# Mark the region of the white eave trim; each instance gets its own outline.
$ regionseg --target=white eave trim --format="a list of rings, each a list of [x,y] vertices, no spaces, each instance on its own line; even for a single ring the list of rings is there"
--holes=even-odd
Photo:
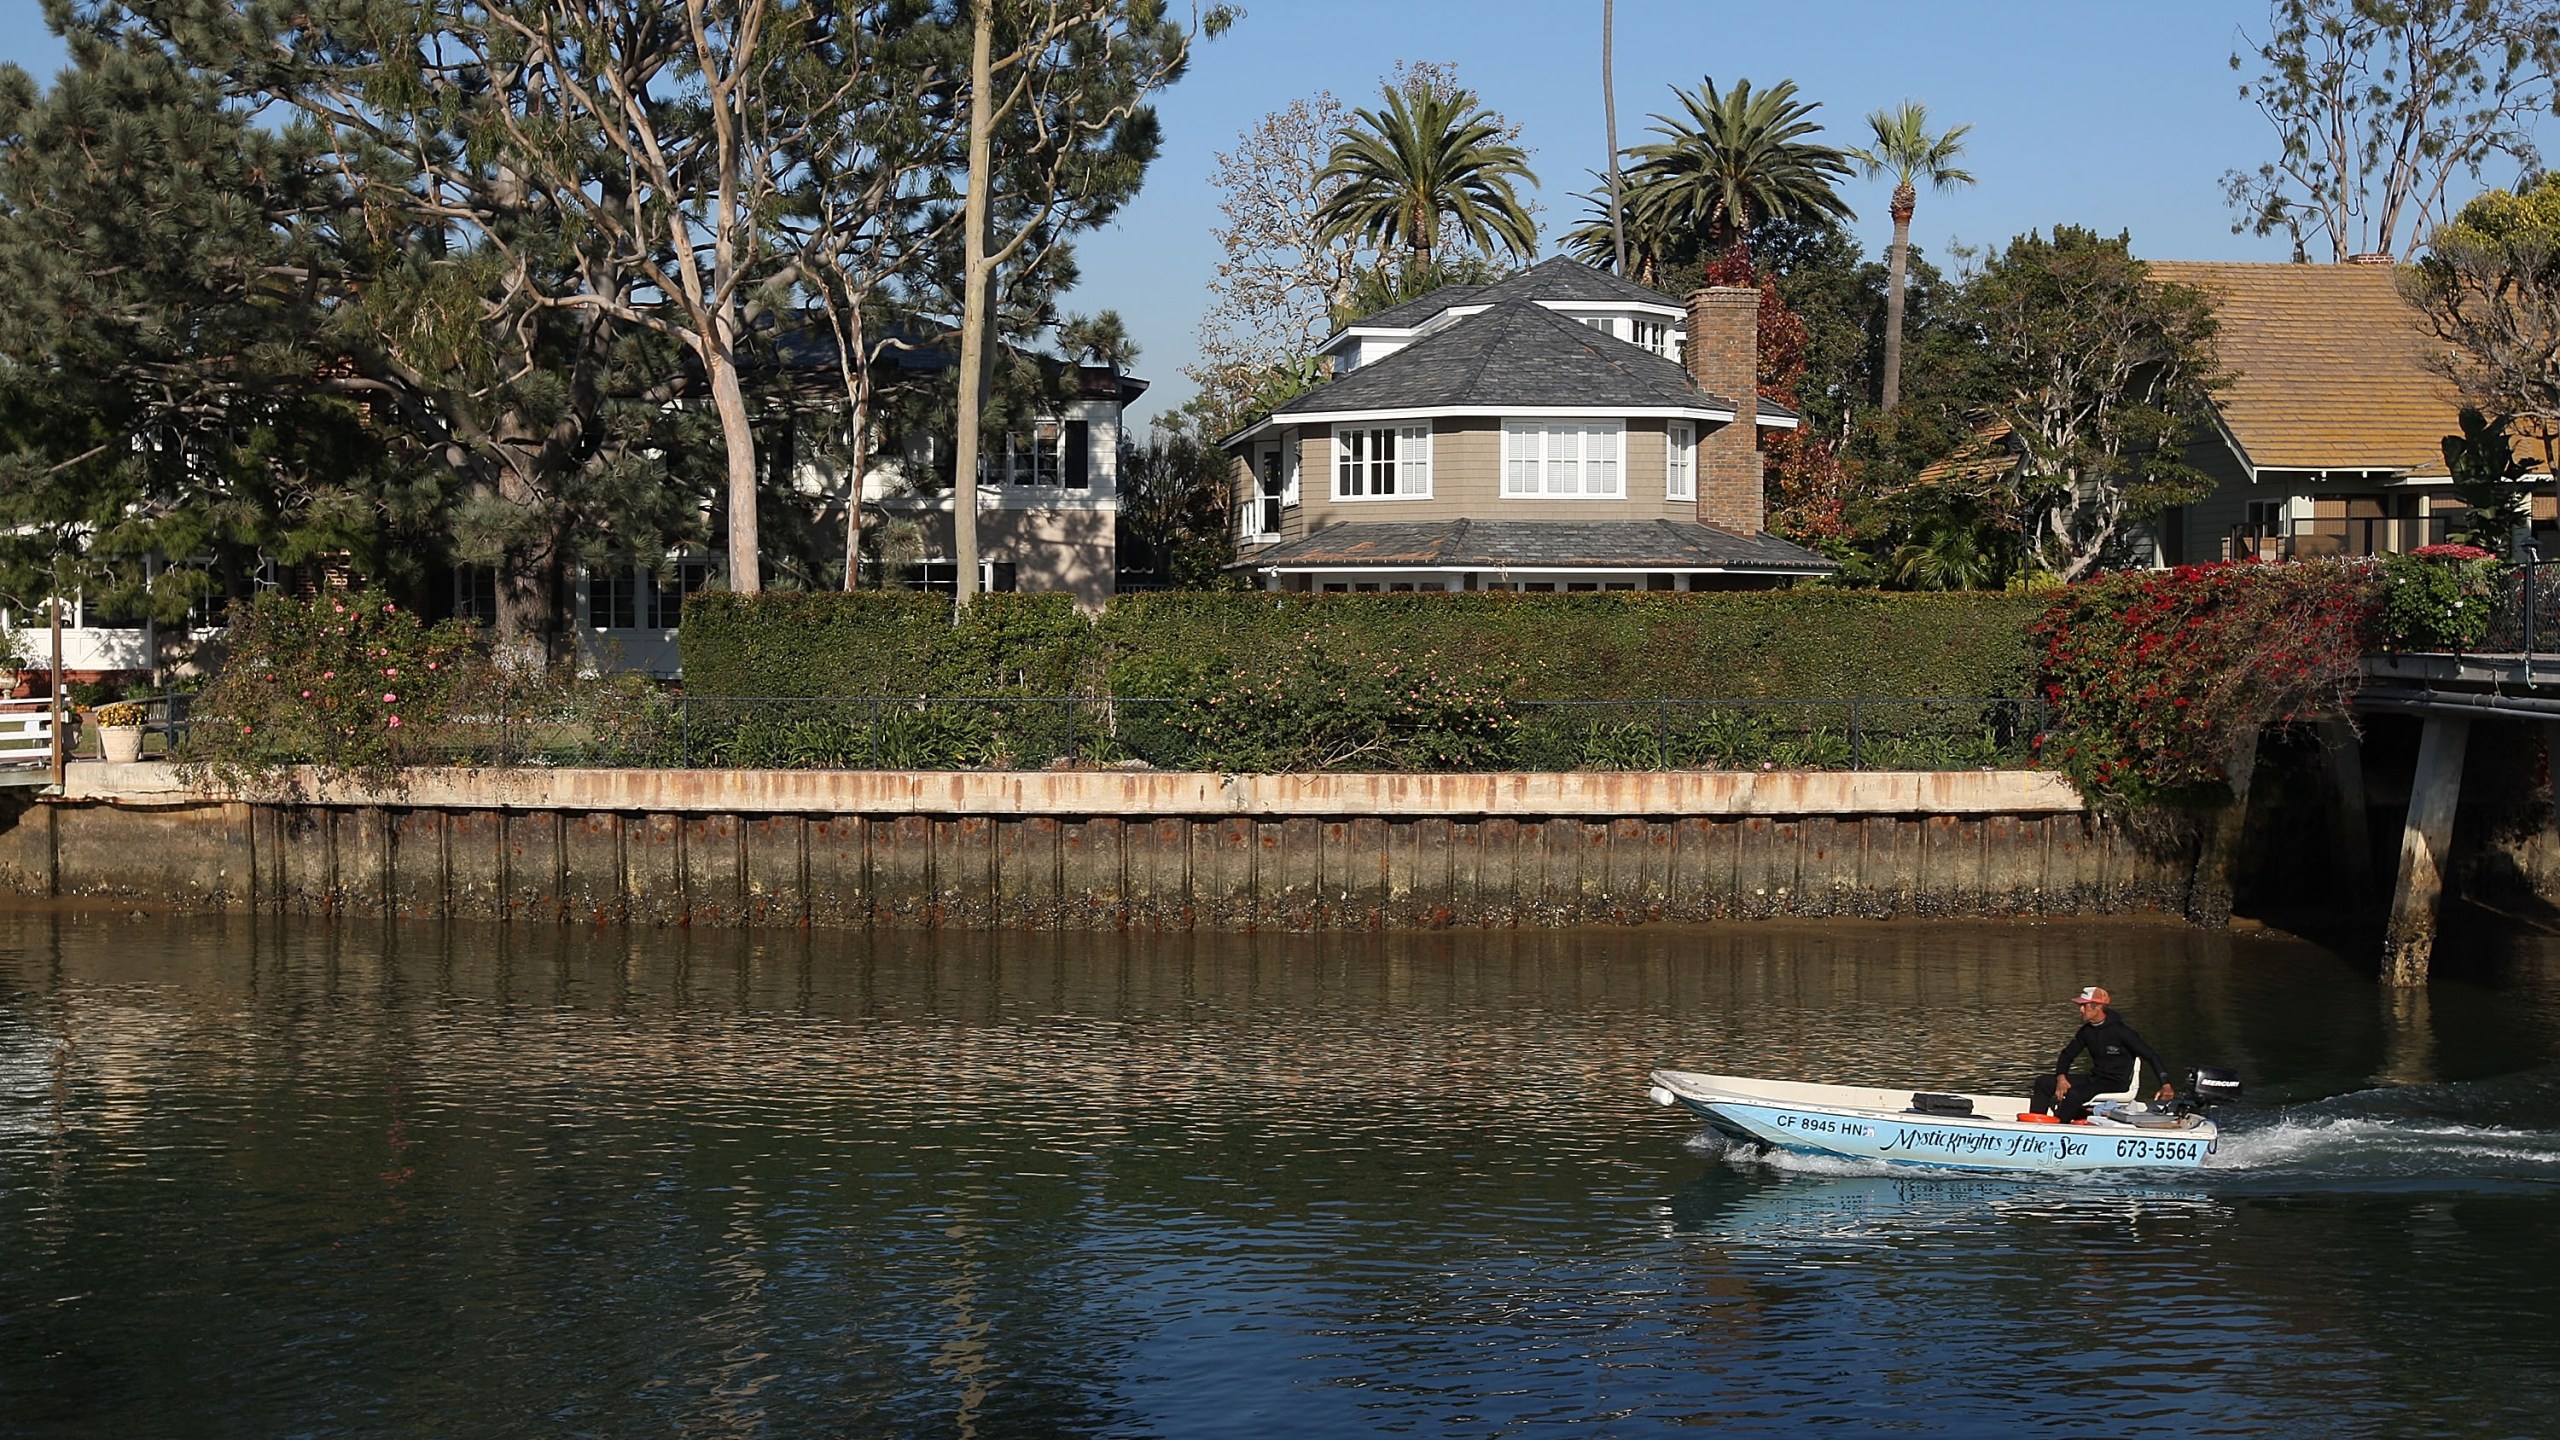
[[[1217,442],[1221,449],[1231,449],[1279,426],[1355,424],[1388,421],[1454,419],[1559,418],[1584,419],[1701,419],[1729,425],[1737,416],[1731,408],[1658,406],[1613,407],[1597,406],[1567,407],[1512,406],[1508,407],[1452,409],[1433,407],[1362,411],[1306,412],[1267,416]],[[1755,416],[1759,429],[1799,429],[1799,418],[1763,414]]]

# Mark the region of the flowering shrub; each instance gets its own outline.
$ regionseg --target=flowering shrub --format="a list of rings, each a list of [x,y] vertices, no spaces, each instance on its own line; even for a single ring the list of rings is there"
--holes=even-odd
[[[2376,625],[2378,590],[2369,565],[2325,559],[2274,565],[2245,562],[2109,575],[2066,591],[2034,627],[2044,650],[2044,690],[2058,717],[2042,746],[2045,763],[2070,775],[2091,798],[2116,798],[2136,803],[2209,804],[2228,798],[2230,775],[2254,749],[2261,726],[2337,713],[2355,686]]]
[[[193,708],[187,758],[232,774],[275,763],[304,762],[378,781],[400,766],[442,758],[454,726],[489,694],[489,673],[466,626],[449,620],[430,626],[376,592],[300,598],[271,594],[232,608],[226,640],[229,658]]]
[[[99,707],[89,716],[100,728],[131,728],[143,726],[147,721],[147,706],[137,702],[116,702]]]
[[[2381,608],[2377,633],[2381,644],[2396,650],[2474,649],[2484,641],[2496,615],[2501,564],[2491,552],[2465,544],[2426,545],[2407,554],[2385,557],[2380,566]]]
[[[1254,673],[1194,672],[1177,697],[1192,702],[1172,709],[1160,722],[1188,740],[1198,765],[1239,773],[1345,769],[1474,770],[1499,764],[1520,721],[1503,696],[1517,678],[1489,660],[1456,658],[1435,650],[1406,651],[1355,644],[1337,648],[1301,649]]]

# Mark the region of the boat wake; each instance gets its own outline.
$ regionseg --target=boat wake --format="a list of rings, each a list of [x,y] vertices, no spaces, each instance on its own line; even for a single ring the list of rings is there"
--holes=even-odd
[[[2363,1090],[2268,1112],[2238,1112],[2229,1118],[2218,1152],[2205,1168],[2247,1179],[2250,1188],[2425,1190],[2503,1190],[2560,1184],[2560,1071],[2540,1071],[2482,1081]]]

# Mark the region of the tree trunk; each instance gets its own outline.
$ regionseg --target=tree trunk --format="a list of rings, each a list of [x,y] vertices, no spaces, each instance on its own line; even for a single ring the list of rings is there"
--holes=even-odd
[[[982,378],[986,371],[985,335],[987,327],[989,270],[986,250],[991,168],[993,0],[976,0],[971,71],[967,193],[965,203],[964,309],[958,382],[954,518],[955,604],[965,606],[976,596],[978,575],[977,472],[981,447]]]
[[[562,548],[552,526],[546,523],[533,535],[510,542],[501,553],[493,580],[493,651],[500,662],[513,668],[540,669],[563,663],[560,641],[568,628],[560,622],[564,600],[556,558]],[[500,467],[496,482],[501,501],[529,515],[539,508],[541,492],[531,476],[512,464]]]
[[[715,322],[714,342],[705,358],[715,407],[723,433],[727,470],[729,587],[734,594],[755,594],[761,589],[758,525],[758,480],[754,436],[737,366],[733,342],[724,319]]]
[[[862,528],[862,504],[867,475],[868,388],[867,383],[852,407],[850,455],[847,478],[848,513],[846,523],[844,589],[849,592],[859,588],[858,582]]]
[[[1616,122],[1613,71],[1613,34],[1614,0],[1604,0],[1602,72],[1609,167],[1610,214],[1614,257],[1614,273],[1623,278],[1628,273],[1628,254],[1623,218],[1622,183]]]
[[[1880,401],[1882,410],[1890,413],[1898,405],[1905,306],[1905,291],[1909,227],[1914,208],[1913,188],[1907,183],[1898,186],[1890,206],[1894,225],[1890,254],[1888,304]]]

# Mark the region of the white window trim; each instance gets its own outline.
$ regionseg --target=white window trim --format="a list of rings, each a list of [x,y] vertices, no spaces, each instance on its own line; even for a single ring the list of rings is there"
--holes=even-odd
[[[1615,418],[1584,420],[1576,427],[1578,431],[1588,427],[1611,436],[1615,444],[1616,490],[1598,493],[1582,488],[1589,461],[1579,448],[1573,463],[1578,488],[1569,492],[1548,489],[1546,436],[1553,421],[1545,417],[1510,415],[1503,419],[1498,492],[1503,500],[1543,500],[1624,503],[1628,498],[1627,451],[1624,422]],[[1513,488],[1514,447],[1521,433],[1514,430],[1515,424],[1528,426],[1526,433],[1536,437],[1539,489],[1523,490]]]
[[[1278,463],[1285,478],[1286,464],[1280,445],[1265,445],[1256,448],[1251,469],[1251,506],[1254,520],[1247,532],[1253,540],[1266,543],[1279,539],[1282,532],[1279,526],[1263,527],[1260,522],[1265,512],[1264,465],[1266,460]],[[1284,477],[1281,498],[1283,509],[1286,504],[1286,481]]]
[[[1335,503],[1390,503],[1433,499],[1432,430],[1427,419],[1418,423],[1341,425],[1330,428],[1328,447],[1329,490]],[[1369,433],[1383,430],[1397,433],[1397,452],[1393,465],[1393,493],[1344,494],[1342,471],[1349,437],[1354,433]],[[1418,457],[1412,447],[1419,441]]]
[[[1697,434],[1694,424],[1676,421],[1667,423],[1664,432],[1666,466],[1665,477],[1665,499],[1672,501],[1692,501],[1696,498]]]

